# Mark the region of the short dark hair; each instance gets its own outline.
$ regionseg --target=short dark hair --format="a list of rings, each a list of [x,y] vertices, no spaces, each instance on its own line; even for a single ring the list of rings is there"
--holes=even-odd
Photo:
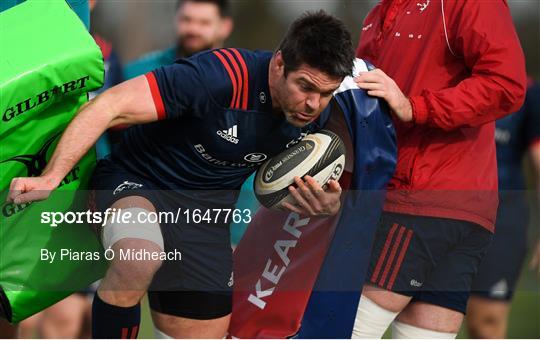
[[[210,3],[215,5],[218,7],[219,13],[221,17],[228,16],[229,16],[229,1],[227,0],[178,0],[177,3],[176,8],[177,10],[181,7],[183,3],[189,2]]]
[[[338,19],[328,14],[322,10],[314,12],[306,12],[293,22],[284,38],[278,48],[282,54],[285,66],[285,76],[290,72],[295,71],[304,63],[334,77],[344,77],[352,74],[355,56],[354,50],[350,33],[342,22]]]

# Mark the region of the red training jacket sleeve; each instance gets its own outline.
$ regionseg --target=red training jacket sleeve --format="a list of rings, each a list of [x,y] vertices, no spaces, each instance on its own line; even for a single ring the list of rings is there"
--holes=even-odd
[[[466,1],[461,12],[453,12],[454,16],[446,16],[451,44],[457,55],[463,57],[466,65],[471,71],[471,76],[461,81],[457,86],[435,91],[425,90],[419,95],[410,98],[413,109],[413,116],[416,124],[426,124],[448,130],[464,126],[478,126],[494,121],[519,109],[523,103],[526,89],[526,76],[524,55],[514,27],[508,6],[504,0],[496,1]]]

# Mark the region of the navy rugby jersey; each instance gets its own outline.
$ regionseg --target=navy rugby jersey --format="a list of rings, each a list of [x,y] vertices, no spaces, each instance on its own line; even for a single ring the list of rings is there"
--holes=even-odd
[[[523,158],[530,146],[534,143],[540,142],[540,85],[530,79],[524,104],[519,111],[504,118],[497,121],[495,135],[497,155],[499,186],[499,190],[524,190],[526,186],[522,166]]]
[[[202,52],[187,59],[178,60],[173,65],[161,67],[146,75],[159,118],[157,122],[132,127],[126,133],[123,143],[113,153],[113,157],[130,171],[138,175],[152,180],[162,189],[207,190],[227,189],[238,190],[246,178],[264,161],[282,151],[290,143],[300,138],[305,134],[319,129],[319,124],[314,122],[303,128],[294,127],[285,120],[284,116],[273,113],[268,81],[268,70],[272,52],[228,48]],[[328,107],[321,116],[329,116]]]

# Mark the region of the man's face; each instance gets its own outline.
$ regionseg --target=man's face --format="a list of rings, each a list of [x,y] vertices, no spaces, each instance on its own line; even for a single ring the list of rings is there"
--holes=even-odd
[[[323,72],[307,65],[303,64],[296,70],[288,73],[286,78],[283,73],[278,79],[275,94],[277,98],[272,97],[272,99],[277,101],[286,118],[289,123],[297,127],[302,127],[316,120],[329,103],[332,97],[333,92],[338,88],[343,79],[330,76]]]
[[[215,4],[202,2],[185,1],[178,10],[176,18],[176,24],[178,44],[180,50],[188,56],[204,50],[220,47],[229,34],[232,28],[230,18],[220,17],[219,9]]]

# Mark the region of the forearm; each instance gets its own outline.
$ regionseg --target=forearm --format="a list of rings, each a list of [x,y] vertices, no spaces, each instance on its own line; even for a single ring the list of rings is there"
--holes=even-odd
[[[55,186],[57,186],[67,174],[88,151],[96,142],[101,135],[111,124],[116,119],[111,107],[106,104],[106,95],[103,97],[99,96],[90,102],[83,105],[65,130],[52,156],[42,174],[42,176]]]
[[[109,128],[121,124],[139,124],[151,122],[157,120],[157,114],[148,84],[145,77],[141,76],[119,84],[109,89],[81,107],[78,113],[66,129],[42,175],[48,181],[52,184],[58,185],[65,176],[96,142],[99,137]]]
[[[151,122],[157,120],[157,113],[147,81],[144,77],[138,77],[122,83],[108,90],[88,103],[82,106],[75,117],[65,130],[50,160],[41,175],[37,177],[15,177],[11,182],[7,201],[19,204],[46,199],[50,194],[60,183],[66,175],[88,151],[107,128],[120,124],[138,124]]]

